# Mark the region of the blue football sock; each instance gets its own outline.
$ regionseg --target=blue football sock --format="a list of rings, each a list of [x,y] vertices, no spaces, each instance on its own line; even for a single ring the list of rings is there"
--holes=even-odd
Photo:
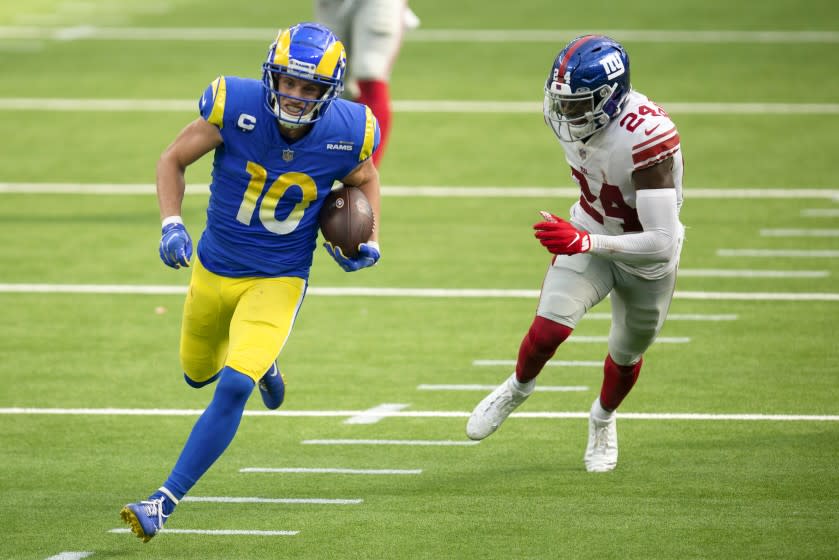
[[[171,492],[177,500],[181,499],[227,448],[236,433],[246,404],[255,384],[252,378],[229,367],[224,367],[220,373],[220,379],[212,400],[195,425],[169,477],[163,486]]]

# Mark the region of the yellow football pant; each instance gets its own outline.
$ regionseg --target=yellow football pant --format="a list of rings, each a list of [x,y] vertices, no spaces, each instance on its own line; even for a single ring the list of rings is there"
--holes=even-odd
[[[277,357],[285,344],[302,303],[307,281],[296,277],[262,278],[230,278],[217,275],[204,268],[196,257],[193,266],[191,279],[184,307],[180,345],[180,357],[183,370],[189,378],[197,382],[205,381],[227,366],[245,374],[258,381]]]

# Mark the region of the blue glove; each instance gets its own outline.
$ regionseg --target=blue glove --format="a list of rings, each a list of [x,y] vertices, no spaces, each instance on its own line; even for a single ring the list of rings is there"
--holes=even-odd
[[[324,246],[329,254],[345,271],[350,272],[375,265],[381,256],[379,246],[377,242],[371,241],[359,245],[359,253],[357,257],[353,258],[346,257],[339,247],[335,246],[328,242],[324,242]]]
[[[163,227],[159,249],[160,259],[168,266],[177,269],[181,267],[188,267],[193,251],[191,239],[184,225],[180,223],[171,223]]]

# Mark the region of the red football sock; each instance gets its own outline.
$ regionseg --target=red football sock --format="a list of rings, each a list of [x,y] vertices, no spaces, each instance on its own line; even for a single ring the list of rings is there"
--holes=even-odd
[[[573,329],[537,315],[521,343],[516,366],[516,379],[522,383],[528,382],[538,375],[546,363],[554,354],[559,345],[571,335]]]
[[[380,141],[379,146],[373,156],[374,164],[378,167],[384,152],[390,129],[391,121],[391,113],[388,82],[378,80],[359,80],[358,83],[360,94],[357,101],[368,106],[378,121],[380,132]]]
[[[600,395],[600,403],[603,408],[607,410],[615,410],[626,396],[631,390],[637,380],[644,360],[640,359],[636,364],[628,366],[622,366],[615,363],[608,354],[604,363],[604,377]]]

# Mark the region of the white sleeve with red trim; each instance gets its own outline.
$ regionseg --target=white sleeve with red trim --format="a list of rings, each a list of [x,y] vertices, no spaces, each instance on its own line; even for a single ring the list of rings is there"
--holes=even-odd
[[[674,155],[680,149],[680,140],[679,135],[675,126],[669,119],[660,119],[659,124],[661,132],[632,146],[632,156],[633,170],[637,170],[646,168],[656,164]]]
[[[612,235],[590,234],[591,252],[609,259],[635,265],[666,263],[672,259],[679,247],[683,229],[678,217],[678,210],[676,189],[671,188],[662,189],[643,189],[637,191],[636,202],[638,217],[644,231],[639,233]]]

